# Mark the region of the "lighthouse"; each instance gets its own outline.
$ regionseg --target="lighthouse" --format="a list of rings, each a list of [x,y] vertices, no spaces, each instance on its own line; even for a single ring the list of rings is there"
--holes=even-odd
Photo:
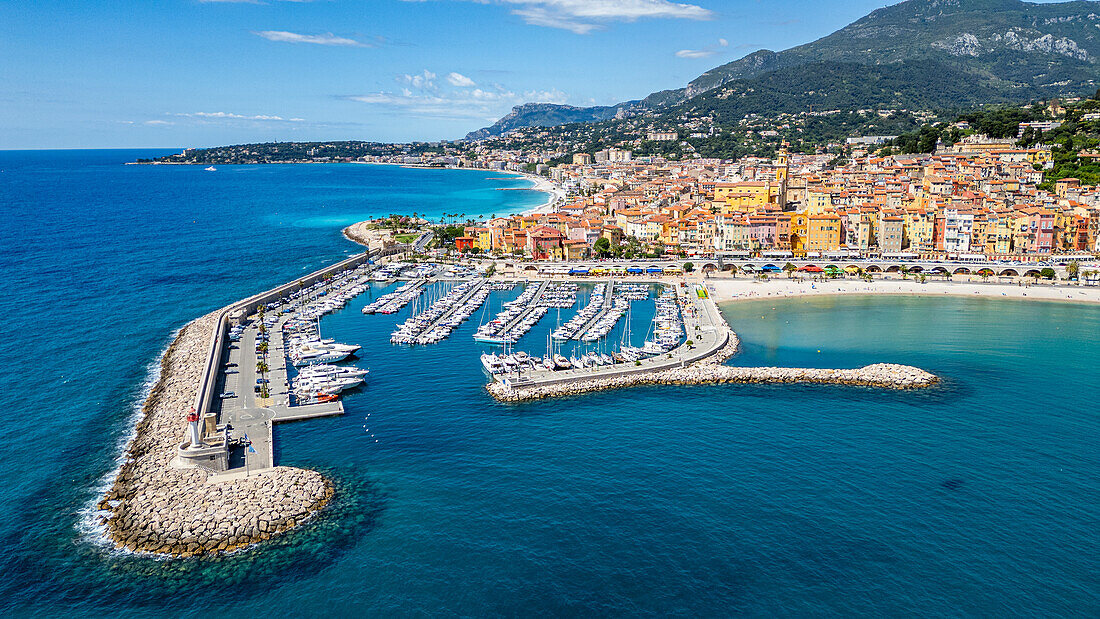
[[[200,417],[193,407],[187,417],[190,428],[190,449],[200,449],[205,447],[201,439],[199,422]]]

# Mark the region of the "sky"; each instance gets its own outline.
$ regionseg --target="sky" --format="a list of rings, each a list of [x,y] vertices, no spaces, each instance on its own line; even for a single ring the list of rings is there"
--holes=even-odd
[[[164,147],[199,147],[251,142],[349,139],[395,142],[462,138],[466,133],[491,123],[525,101],[605,106],[685,84],[707,70],[759,49],[779,50],[817,39],[890,2],[875,0],[326,0],[0,0],[0,149]]]

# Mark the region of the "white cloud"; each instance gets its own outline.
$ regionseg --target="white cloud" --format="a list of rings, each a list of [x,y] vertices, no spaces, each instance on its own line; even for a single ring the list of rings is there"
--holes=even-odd
[[[716,52],[713,50],[704,49],[700,50],[683,49],[676,52],[675,55],[681,58],[702,58],[714,55]]]
[[[470,78],[456,72],[452,72],[447,75],[447,81],[452,85],[458,87],[472,87],[477,84]]]
[[[147,120],[142,124],[153,126],[164,126],[173,125],[174,123],[170,121],[160,120]]]
[[[171,115],[177,117],[192,118],[208,120],[254,121],[267,122],[277,122],[296,123],[305,122],[305,119],[299,118],[286,118],[275,115],[245,115],[223,112],[193,112],[191,113],[176,113]],[[147,121],[150,122],[158,122],[156,121]]]
[[[431,83],[432,88],[422,88],[415,90],[406,87],[397,92],[374,92],[365,94],[341,96],[342,99],[401,111],[405,114],[416,117],[458,119],[496,119],[505,114],[512,106],[527,102],[566,103],[568,99],[567,94],[556,89],[517,93],[496,84],[486,88],[474,88],[462,87],[447,91],[440,90]],[[411,83],[417,81],[424,84],[424,73],[417,76],[405,75],[399,77],[399,82]],[[452,73],[447,76],[448,83],[473,84],[473,80],[450,80],[452,75],[464,76]],[[434,77],[430,72],[424,72]]]
[[[695,50],[691,49],[683,49],[675,52],[675,56],[682,58],[703,58],[712,56],[718,53],[721,48],[728,47],[729,41],[723,38],[719,38],[717,44]]]
[[[601,27],[610,22],[632,22],[641,18],[709,20],[714,18],[713,12],[698,5],[672,2],[668,0],[466,0],[483,4],[497,4],[512,7],[510,11],[529,24],[568,30],[577,34],[586,34]]]
[[[431,90],[436,90],[435,80],[438,75],[426,69],[419,74],[413,75],[405,74],[397,78],[399,82],[408,84],[418,89]]]
[[[375,45],[363,43],[352,39],[337,36],[331,33],[327,33],[316,35],[310,35],[284,31],[261,31],[253,33],[270,41],[293,43],[303,43],[332,46],[363,47],[372,47]]]

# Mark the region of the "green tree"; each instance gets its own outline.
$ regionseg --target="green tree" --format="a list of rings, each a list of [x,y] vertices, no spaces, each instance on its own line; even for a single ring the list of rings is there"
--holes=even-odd
[[[594,242],[593,246],[593,250],[598,257],[607,257],[611,252],[611,247],[610,240],[605,237],[601,237]]]
[[[1080,265],[1078,261],[1074,260],[1067,265],[1066,269],[1068,278],[1072,280],[1078,279],[1080,270]]]
[[[787,273],[789,279],[791,277],[793,272],[797,270],[797,267],[788,261],[782,269]]]
[[[1041,269],[1039,274],[1042,278],[1050,280],[1054,279],[1056,275],[1055,269],[1048,267]]]
[[[688,273],[692,272],[694,269],[694,264],[691,262],[686,262],[683,266],[683,270]]]

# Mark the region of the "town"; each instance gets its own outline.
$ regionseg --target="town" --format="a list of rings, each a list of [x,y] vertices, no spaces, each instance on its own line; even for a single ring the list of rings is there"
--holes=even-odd
[[[573,163],[552,168],[550,174],[568,196],[550,212],[496,218],[464,228],[465,234],[454,241],[458,250],[498,254],[521,254],[534,260],[575,260],[594,257],[728,256],[809,257],[883,256],[906,253],[923,260],[1037,260],[1056,255],[1097,252],[1097,231],[1100,220],[1100,193],[1072,178],[1057,180],[1053,194],[1035,188],[1042,179],[1042,166],[1050,161],[1050,150],[1016,148],[1012,142],[977,139],[956,144],[950,151],[923,156],[854,156],[846,166],[828,167],[831,155],[790,154],[781,149],[776,159],[747,157],[733,163],[708,158],[675,163],[658,158],[632,159],[630,151],[616,149],[573,156]]]

